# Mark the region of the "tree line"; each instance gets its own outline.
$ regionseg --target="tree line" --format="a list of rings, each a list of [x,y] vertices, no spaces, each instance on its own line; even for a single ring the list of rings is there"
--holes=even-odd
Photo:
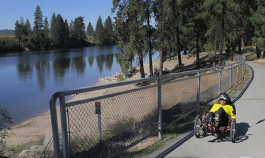
[[[156,49],[160,55],[160,59],[159,74],[162,75],[163,67],[164,57],[175,55],[178,56],[178,65],[182,66],[181,55],[182,51],[196,54],[196,66],[199,70],[200,66],[199,53],[203,51],[213,52],[213,59],[218,52],[218,58],[212,60],[217,60],[219,65],[221,65],[222,56],[223,51],[241,54],[241,48],[247,45],[255,45],[258,59],[261,57],[261,53],[265,48],[265,43],[264,39],[265,31],[263,28],[265,25],[264,17],[265,11],[265,1],[259,0],[165,0],[113,0],[113,5],[112,12],[116,13],[115,22],[115,34],[117,39],[116,43],[121,52],[120,57],[124,62],[123,71],[131,70],[131,63],[137,54],[140,68],[141,77],[144,79],[143,58],[149,58],[149,70],[151,75],[153,74],[152,59],[152,55]]]
[[[95,44],[102,45],[110,44],[114,44],[112,22],[110,17],[107,18],[104,24],[103,23],[101,17],[99,17],[96,25],[95,32],[93,27],[90,22],[87,27],[87,31],[85,31],[84,17],[80,16],[71,21],[68,25],[67,19],[64,20],[62,16],[58,14],[53,13],[49,24],[47,16],[43,19],[43,15],[40,6],[37,6],[34,15],[34,24],[32,29],[28,19],[27,18],[26,23],[23,18],[16,21],[15,26],[15,36],[18,41],[19,46],[22,48],[37,49],[37,50],[41,49],[60,48],[67,48],[82,47],[91,45]],[[90,37],[90,41],[88,38],[86,37]]]

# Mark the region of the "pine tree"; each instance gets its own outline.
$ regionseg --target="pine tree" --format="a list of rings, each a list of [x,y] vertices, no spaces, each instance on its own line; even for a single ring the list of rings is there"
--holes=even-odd
[[[112,23],[110,16],[108,16],[104,24],[104,44],[111,45],[109,44],[114,44],[114,33]]]
[[[156,41],[157,48],[156,48],[159,52],[160,56],[159,67],[159,74],[162,75],[163,68],[164,56],[166,55],[166,51],[170,49],[168,49],[169,38],[172,38],[172,35],[167,28],[172,27],[168,25],[168,21],[169,17],[168,15],[169,7],[169,2],[171,1],[157,0],[156,0],[153,7],[155,22],[156,20],[156,32],[157,36]],[[176,34],[173,35],[176,36]]]
[[[86,38],[85,33],[85,29],[84,18],[80,16],[76,18],[75,18],[74,22],[73,25],[74,23],[73,30],[73,35],[72,35],[77,42],[77,46],[79,47],[83,46],[84,41]]]
[[[30,23],[28,19],[27,19],[25,24],[25,28],[24,33],[25,36],[23,40],[24,45],[27,47],[29,46],[29,41],[32,31]]]
[[[43,26],[44,31],[43,29],[44,38],[43,41],[44,39],[43,44],[44,42],[44,47],[47,48],[49,47],[49,42],[50,44],[49,37],[49,25],[47,17],[45,17],[44,22],[44,28]]]
[[[34,49],[35,48],[41,48],[42,46],[41,40],[42,42],[43,40],[43,25],[44,27],[43,21],[43,17],[41,9],[39,5],[38,4],[34,13],[34,18],[33,35],[33,41],[31,43]]]
[[[23,17],[22,18],[21,16],[20,21],[16,21],[15,26],[15,32],[16,40],[17,38],[20,46],[20,47],[24,47],[28,45],[28,42],[31,29],[30,28],[30,24],[28,19],[27,19],[25,24]]]
[[[56,40],[56,14],[53,12],[50,24],[50,31],[52,43],[51,45],[54,45],[54,43]]]
[[[97,41],[96,43],[99,44],[103,44],[104,40],[104,28],[101,17],[100,15],[99,17],[96,24],[95,32],[94,37]]]
[[[149,63],[149,71],[150,75],[148,76],[153,76],[153,59],[152,61],[153,56],[154,44],[151,42],[154,41],[154,34],[155,30],[151,23],[152,15],[153,0],[146,0],[144,3],[144,7],[145,11],[144,13],[144,17],[146,20],[146,27],[145,25],[146,32],[145,37],[146,35],[146,44],[147,44],[145,48],[148,53]]]
[[[203,44],[205,40],[204,36],[206,32],[206,26],[205,22],[203,18],[203,9],[202,7],[204,0],[185,0],[187,1],[182,1],[182,5],[181,10],[182,14],[181,19],[181,29],[182,35],[180,41],[181,39],[181,45],[184,51],[188,50],[190,54],[191,53],[196,53],[196,68],[199,69],[200,67],[200,61],[199,54],[203,49]]]
[[[208,21],[207,26],[208,26],[206,34],[206,36],[209,40],[209,42],[213,41],[214,51],[214,56],[216,56],[216,51],[219,50],[219,54],[218,65],[221,65],[222,57],[222,53],[225,47],[225,41],[226,41],[229,34],[229,31],[236,26],[232,19],[237,19],[235,18],[238,14],[238,5],[232,0],[208,0],[204,2],[203,6],[205,11],[204,16],[205,14],[205,20]]]
[[[64,40],[64,45],[65,47],[69,47],[70,41],[70,34],[68,22],[65,18],[64,25],[64,38],[63,42]]]
[[[91,23],[92,22],[89,22],[87,28],[87,32],[85,33],[89,36],[94,36],[94,29]]]
[[[256,11],[253,14],[251,18],[251,20],[255,28],[255,35],[252,39],[255,44],[256,44],[257,54],[257,58],[260,58],[260,50],[264,52],[265,50],[265,16],[265,1],[263,0],[259,0],[258,3],[258,7]],[[263,53],[263,58],[265,57],[265,53]]]
[[[143,64],[143,60],[144,56],[143,55],[145,43],[145,38],[146,30],[144,26],[145,22],[145,16],[144,1],[142,0],[141,1],[137,0],[128,0],[127,3],[115,1],[113,1],[113,11],[117,10],[117,15],[115,23],[117,32],[116,34],[118,39],[118,47],[122,49],[125,56],[129,57],[129,59],[133,59],[131,58],[135,53],[136,55],[137,53],[140,70],[141,78],[145,78],[145,76]],[[126,71],[130,71],[130,67],[129,66],[128,70],[124,70]]]
[[[19,23],[18,19],[15,24],[15,31],[14,31],[16,39],[17,39],[20,46],[21,47],[22,47],[22,43],[23,33],[23,24],[24,26],[23,21],[20,21]]]

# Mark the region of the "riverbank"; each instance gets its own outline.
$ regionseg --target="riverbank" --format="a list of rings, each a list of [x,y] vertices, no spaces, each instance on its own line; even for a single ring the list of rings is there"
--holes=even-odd
[[[50,113],[51,112],[47,111],[35,117],[16,125],[12,127],[12,133],[11,131],[10,136],[7,140],[7,146],[13,146],[30,143],[31,142],[35,142],[45,137],[45,135],[52,132],[51,121]],[[116,75],[112,75],[107,79],[100,80],[94,85],[97,85],[108,84],[117,82],[115,76]],[[168,68],[166,69],[171,70],[178,64],[178,59],[173,59],[175,60],[165,61],[164,64],[164,68]],[[194,58],[196,57],[189,57],[183,54],[182,59],[182,63],[186,66],[194,63],[196,59]],[[139,72],[130,78],[125,79],[127,80],[131,80],[140,79],[140,74]],[[149,76],[149,65],[145,63],[144,67],[145,73],[146,71],[146,76]],[[155,60],[157,61],[153,61],[153,67],[159,67],[159,61]],[[208,54],[206,53],[202,54],[201,54],[200,58]]]

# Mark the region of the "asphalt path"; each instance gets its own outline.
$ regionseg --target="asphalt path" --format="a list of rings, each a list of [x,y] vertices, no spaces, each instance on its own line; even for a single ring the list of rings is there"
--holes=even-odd
[[[196,138],[191,131],[186,133],[181,136],[181,140],[177,140],[168,144],[160,150],[149,155],[146,157],[167,158],[265,158],[265,66],[251,61],[247,61],[247,63],[254,71],[254,77],[252,81],[248,86],[244,92],[235,103],[237,112],[237,116],[236,120],[237,124],[237,137],[235,143],[233,143],[227,139],[224,135],[222,139],[212,136],[208,136],[201,138]]]

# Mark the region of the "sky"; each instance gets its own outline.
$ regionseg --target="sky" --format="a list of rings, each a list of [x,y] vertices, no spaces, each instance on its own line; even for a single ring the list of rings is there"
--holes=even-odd
[[[42,11],[43,21],[46,16],[48,18],[49,24],[53,13],[57,15],[60,14],[65,21],[66,18],[69,23],[76,18],[80,16],[84,17],[84,23],[86,28],[90,21],[95,30],[96,23],[100,15],[101,17],[103,24],[109,15],[112,19],[114,16],[111,12],[112,4],[112,0],[0,0],[0,30],[7,29],[14,30],[16,21],[20,21],[20,18],[23,17],[24,21],[28,19],[32,28],[34,24],[34,13],[36,9],[37,5],[39,5]]]

